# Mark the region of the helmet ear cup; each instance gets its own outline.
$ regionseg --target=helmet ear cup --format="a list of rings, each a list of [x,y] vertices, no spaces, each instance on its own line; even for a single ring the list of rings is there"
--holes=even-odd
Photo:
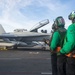
[[[55,23],[55,20],[52,26],[52,29],[56,30],[57,26]]]
[[[57,25],[58,26],[57,20],[54,22],[56,28]]]
[[[57,21],[54,21],[54,28],[57,29],[58,27]]]

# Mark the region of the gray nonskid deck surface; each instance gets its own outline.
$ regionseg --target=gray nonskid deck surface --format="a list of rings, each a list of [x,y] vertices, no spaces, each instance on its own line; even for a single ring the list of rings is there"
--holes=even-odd
[[[50,52],[49,51],[35,50],[8,50],[6,51],[0,51],[0,75],[52,75],[51,68],[51,63]]]

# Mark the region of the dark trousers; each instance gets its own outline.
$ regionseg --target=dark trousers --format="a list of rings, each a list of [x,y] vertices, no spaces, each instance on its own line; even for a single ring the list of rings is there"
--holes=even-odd
[[[66,75],[66,56],[64,55],[60,55],[58,56],[57,57],[57,74],[60,75]]]
[[[75,75],[75,58],[69,57],[67,57],[66,68],[66,75]]]
[[[57,54],[55,53],[51,53],[51,58],[52,70],[52,75],[57,75]]]

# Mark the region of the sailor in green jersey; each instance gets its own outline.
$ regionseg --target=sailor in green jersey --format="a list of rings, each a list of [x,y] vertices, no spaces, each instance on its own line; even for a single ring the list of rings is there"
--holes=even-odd
[[[62,54],[66,54],[70,52],[71,52],[75,45],[75,23],[71,24],[68,28],[66,37],[68,37],[66,39],[67,41],[63,47],[60,51]]]
[[[53,52],[58,52],[56,51],[58,47],[62,47],[62,43],[64,38],[65,32],[66,34],[66,29],[64,28],[65,24],[64,18],[61,16],[60,16],[56,18],[54,22],[54,23],[56,30],[53,35],[52,40],[50,46],[50,47]],[[58,57],[57,55],[57,62],[56,60],[57,64],[57,75],[66,75],[65,70],[65,66],[64,68],[65,62],[65,58],[67,58],[63,55],[59,55]],[[62,60],[63,60],[63,61],[62,62]],[[63,71],[63,69],[64,69],[64,70]]]
[[[52,75],[57,75],[57,53],[55,53],[50,50],[51,52],[51,58],[52,70]],[[51,45],[52,37],[53,39],[53,34],[55,33],[56,29],[54,23],[52,25],[52,32],[51,30],[52,35],[51,36],[49,45]]]
[[[50,47],[52,51],[56,51],[55,50],[60,40],[60,36],[57,30],[56,32],[54,32],[53,36]]]
[[[68,28],[65,40],[66,40],[64,44],[62,50],[61,48],[60,53],[65,54],[66,54],[67,58],[66,67],[66,74],[69,75],[75,75],[75,12],[73,10],[73,13],[72,11],[68,17],[70,21],[71,19],[72,23]]]

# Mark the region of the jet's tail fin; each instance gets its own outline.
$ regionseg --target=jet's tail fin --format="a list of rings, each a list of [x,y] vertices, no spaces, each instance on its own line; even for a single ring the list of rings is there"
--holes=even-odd
[[[0,23],[0,34],[6,33],[4,29]]]

